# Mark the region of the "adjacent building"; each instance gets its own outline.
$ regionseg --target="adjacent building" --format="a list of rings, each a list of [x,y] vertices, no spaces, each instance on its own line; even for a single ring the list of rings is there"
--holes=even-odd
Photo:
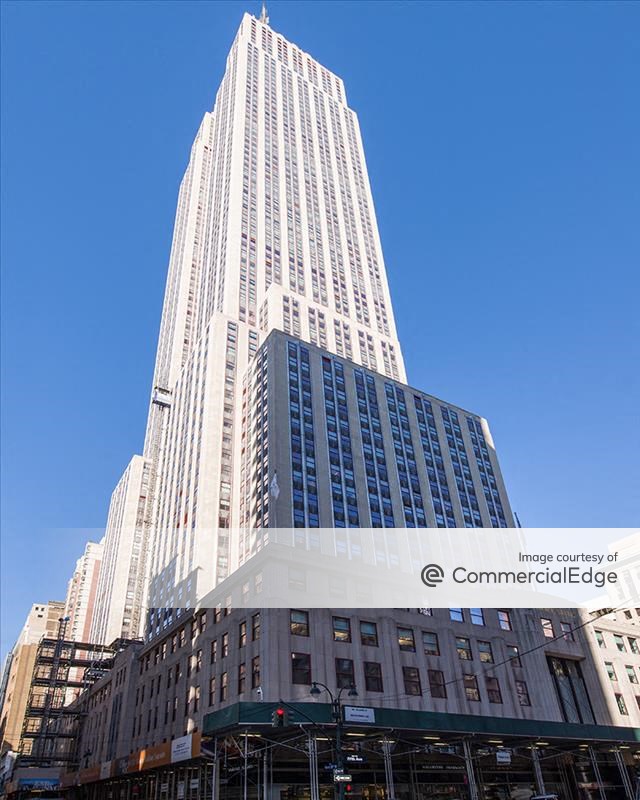
[[[0,716],[1,754],[11,751],[17,752],[20,742],[25,714],[30,691],[34,665],[40,640],[44,637],[55,637],[65,610],[65,603],[56,601],[50,601],[46,603],[33,605],[7,662],[3,685],[4,693]]]
[[[98,543],[88,541],[82,555],[78,560],[68,585],[64,616],[68,618],[67,629],[67,636],[74,641],[86,642],[90,641],[91,626],[97,599],[99,579],[104,547],[104,541]]]
[[[143,456],[135,455],[131,460],[111,497],[95,600],[91,622],[89,640],[101,644],[110,644],[117,639],[132,639],[142,636],[144,632],[143,610],[146,596],[148,578],[147,549],[147,515],[151,466]]]

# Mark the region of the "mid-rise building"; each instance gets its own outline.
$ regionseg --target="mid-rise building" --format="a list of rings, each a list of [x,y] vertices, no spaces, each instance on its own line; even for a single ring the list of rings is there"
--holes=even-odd
[[[68,792],[97,800],[138,796],[214,800],[334,797],[335,771],[340,763],[355,797],[406,800],[417,798],[530,798],[533,794],[556,793],[563,800],[605,797],[609,800],[632,800],[640,751],[633,681],[619,659],[630,664],[632,641],[625,635],[626,654],[620,654],[615,623],[567,609],[243,609],[185,611],[159,637],[117,658],[113,670],[82,699],[86,712],[79,750],[88,755],[81,768],[64,779]],[[614,660],[630,711],[621,713],[616,694],[601,678],[601,653]],[[604,630],[606,652],[597,645]]]
[[[42,638],[55,636],[65,609],[65,603],[56,601],[49,601],[48,603],[34,604],[29,613],[19,636],[12,650],[5,681],[4,698],[0,713],[1,753],[18,750],[32,678],[34,664],[39,643]]]

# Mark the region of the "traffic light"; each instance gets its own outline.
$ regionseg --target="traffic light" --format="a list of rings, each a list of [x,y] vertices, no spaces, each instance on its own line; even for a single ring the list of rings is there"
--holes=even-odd
[[[272,727],[276,727],[279,728],[288,726],[288,715],[287,710],[281,707],[277,707],[277,708],[273,710],[271,718],[272,722]]]
[[[353,789],[353,788],[352,784],[348,783],[345,786],[345,795],[352,795]]]

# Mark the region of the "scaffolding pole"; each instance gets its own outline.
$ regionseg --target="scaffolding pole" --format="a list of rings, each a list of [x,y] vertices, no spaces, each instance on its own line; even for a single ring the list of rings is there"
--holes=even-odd
[[[308,751],[309,761],[310,783],[310,800],[320,800],[318,768],[317,749],[317,742],[315,736],[310,734],[308,737]]]
[[[468,739],[464,739],[463,742],[464,755],[469,791],[470,800],[480,800],[478,786],[476,779],[473,763],[471,744]]]
[[[395,792],[392,761],[391,758],[391,742],[385,738],[383,744],[383,753],[385,774],[386,790],[388,800],[395,800]]]
[[[546,790],[542,771],[540,763],[539,752],[535,745],[531,747],[531,752],[534,776],[536,788],[536,792],[541,795],[546,794]]]
[[[627,800],[633,800],[634,798],[633,789],[630,778],[629,773],[622,754],[619,748],[616,747],[614,751],[615,758],[622,780]]]
[[[589,748],[589,753],[592,767],[599,791],[599,795],[601,800],[607,800],[602,778],[596,756],[596,752],[591,745]]]

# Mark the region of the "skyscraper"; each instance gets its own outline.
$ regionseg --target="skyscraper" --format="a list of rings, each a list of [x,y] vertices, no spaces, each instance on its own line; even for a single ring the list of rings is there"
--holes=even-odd
[[[514,521],[486,420],[407,385],[395,327],[357,120],[347,105],[342,81],[270,28],[264,14],[261,20],[244,15],[213,110],[203,118],[180,191],[144,451],[133,458],[111,499],[95,639],[142,632],[142,586],[151,610],[147,641],[115,653],[113,664],[77,702],[81,722],[75,768],[61,783],[89,798],[223,798],[342,797],[353,780],[358,798],[543,796],[577,797],[582,788],[618,787],[631,799],[630,768],[637,739],[622,692],[605,693],[595,671],[587,622],[571,609],[393,608],[249,608],[247,603],[197,604],[257,551],[265,528],[285,527],[313,565],[320,548],[316,528],[334,528],[335,549],[355,561],[367,548],[379,562],[399,560],[388,528],[512,527]],[[596,647],[628,653],[621,632],[599,629]],[[347,593],[328,582],[327,605],[340,606]],[[619,665],[636,685],[636,666],[624,654]],[[288,576],[306,603],[306,586],[294,569]],[[633,627],[625,633],[631,654],[638,653]]]
[[[265,502],[257,507],[248,494],[264,494],[282,466],[269,461],[247,416],[259,393],[255,371],[265,341],[275,329],[341,360],[348,372],[354,412],[358,401],[350,364],[360,367],[356,380],[375,375],[379,394],[386,391],[382,379],[402,387],[407,379],[396,329],[357,115],[348,105],[343,81],[259,19],[245,13],[233,44],[213,110],[203,116],[180,189],[143,456],[135,456],[112,498],[94,639],[105,642],[117,631],[133,636],[142,634],[140,586],[150,580],[149,608],[192,607],[244,561],[255,544],[237,529],[294,524],[292,514],[269,518]],[[306,516],[303,525],[352,526],[373,524],[396,525],[505,525],[513,522],[494,456],[490,475],[464,461],[491,442],[485,423],[475,416],[459,455],[455,449],[440,470],[438,453],[430,450],[435,477],[429,486],[428,461],[414,458],[409,448],[423,448],[417,427],[427,411],[408,396],[415,441],[406,448],[405,477],[390,488],[377,484],[378,500],[371,505],[349,485],[355,480],[344,460],[334,467],[348,470],[339,480],[343,504],[316,521]],[[317,487],[282,475],[291,507],[317,497]],[[276,442],[289,443],[291,421],[283,416],[268,435],[273,455]],[[459,425],[435,409],[442,442]],[[273,375],[277,404],[288,396],[287,379]],[[415,492],[408,486],[416,461],[424,475]],[[456,469],[468,485],[455,493]],[[135,481],[130,473],[135,463],[145,465]],[[366,469],[359,437],[356,461]],[[116,563],[121,576],[117,591],[113,576]],[[401,509],[407,491],[412,512]],[[126,610],[120,607],[126,582]],[[490,507],[481,512],[486,492]],[[392,430],[385,428],[392,449]],[[125,520],[123,505],[131,509]]]

